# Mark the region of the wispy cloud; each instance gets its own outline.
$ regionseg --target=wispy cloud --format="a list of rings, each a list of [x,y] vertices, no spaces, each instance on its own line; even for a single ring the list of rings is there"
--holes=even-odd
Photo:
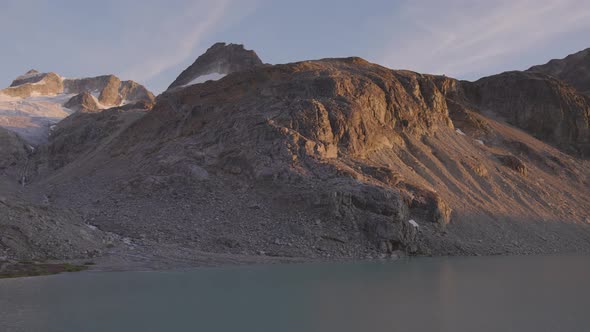
[[[394,19],[407,21],[404,35],[394,35],[389,47],[383,51],[380,62],[394,68],[407,68],[424,72],[446,74],[459,77],[482,72],[487,68],[508,62],[523,52],[530,52],[534,49],[554,40],[565,33],[578,29],[590,27],[590,7],[585,0],[561,0],[475,1],[453,0],[455,1],[420,1],[404,2]]]
[[[140,81],[146,81],[165,71],[165,70],[177,65],[191,56],[194,50],[202,41],[207,34],[212,32],[215,28],[224,23],[224,17],[231,2],[230,0],[219,0],[215,1],[200,1],[185,9],[183,15],[171,17],[166,22],[160,22],[159,26],[157,39],[165,42],[164,45],[160,44],[155,45],[143,54],[137,56],[138,61],[124,72],[124,76],[133,78]]]
[[[67,76],[81,77],[114,73],[123,79],[133,79],[158,92],[172,82],[185,65],[191,61],[223,32],[255,11],[259,0],[107,0],[95,1],[53,0],[0,0],[0,30],[12,32],[6,41],[10,45],[0,61],[0,75],[3,81],[10,82],[15,76],[32,67],[47,71],[55,71]]]

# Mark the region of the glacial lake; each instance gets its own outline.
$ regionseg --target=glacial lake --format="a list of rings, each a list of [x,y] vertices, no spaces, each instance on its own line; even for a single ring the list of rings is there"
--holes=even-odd
[[[209,268],[169,272],[83,272],[41,277],[0,280],[0,331],[278,331],[453,331],[535,331],[590,331],[590,257],[559,256],[516,256],[512,257],[478,257],[420,258],[391,262],[311,264]]]

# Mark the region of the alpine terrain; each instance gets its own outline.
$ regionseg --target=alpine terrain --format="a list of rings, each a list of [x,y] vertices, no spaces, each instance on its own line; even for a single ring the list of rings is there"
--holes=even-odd
[[[590,130],[589,61],[588,50],[523,71],[507,72],[470,82],[447,77],[386,68],[353,56],[276,65],[264,64],[254,52],[234,44],[216,43],[156,98],[143,86],[111,76],[70,80],[53,73],[29,71],[0,92],[0,211],[0,260],[93,260],[105,267],[173,267],[230,263],[348,259],[395,258],[404,255],[481,255],[590,252]]]

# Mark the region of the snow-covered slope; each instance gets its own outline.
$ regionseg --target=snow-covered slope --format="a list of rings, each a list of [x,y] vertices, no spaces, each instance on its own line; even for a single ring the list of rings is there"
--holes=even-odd
[[[145,102],[151,103],[156,98],[144,86],[132,81],[122,81],[114,75],[107,75],[89,78],[69,79],[54,73],[40,73],[34,70],[28,72],[16,78],[9,87],[0,90],[0,126],[16,133],[31,144],[36,145],[46,142],[51,131],[51,127],[64,118],[73,113],[82,109],[92,111],[98,109],[106,109],[112,107],[121,106],[128,103]],[[76,100],[83,100],[73,98],[86,93],[90,93],[96,108],[89,109],[76,104]]]
[[[226,74],[216,73],[209,73],[211,74],[207,74],[200,76],[199,76],[184,86],[189,86],[191,85],[204,83],[208,81],[216,81],[226,76]]]
[[[10,97],[0,92],[0,126],[17,133],[24,139],[33,144],[37,145],[45,142],[52,126],[67,116],[73,112],[62,105],[75,95],[71,94],[60,94],[52,96],[34,96],[26,98]]]

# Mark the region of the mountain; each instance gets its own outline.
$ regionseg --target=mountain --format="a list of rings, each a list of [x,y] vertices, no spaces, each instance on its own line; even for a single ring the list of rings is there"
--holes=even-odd
[[[534,66],[527,70],[530,72],[538,72],[555,77],[563,81],[572,86],[585,95],[590,96],[590,47],[574,54],[569,55],[563,59],[554,59],[543,65]]]
[[[62,119],[76,111],[102,109],[140,102],[152,103],[155,99],[154,95],[143,86],[133,81],[122,81],[114,75],[107,75],[90,78],[74,79],[64,78],[55,73],[41,73],[35,70],[31,70],[16,78],[9,87],[0,90],[0,126],[4,127],[17,133],[31,144],[38,145],[46,142],[51,127]]]
[[[590,97],[579,92],[569,85],[551,76],[536,72],[520,72],[514,71],[483,78],[475,82],[461,82],[470,103],[489,116],[500,119],[525,131],[543,141],[558,147],[564,152],[585,158],[590,158]]]
[[[197,58],[195,62],[180,74],[176,80],[170,85],[168,89],[194,84],[202,83],[208,80],[217,80],[228,74],[249,69],[263,64],[260,59],[254,51],[244,49],[243,45],[220,43],[216,43],[207,50],[204,54]]]
[[[219,263],[292,261],[316,259],[356,259],[397,257],[401,255],[449,255],[571,253],[590,253],[590,202],[584,198],[590,194],[590,163],[584,156],[583,114],[588,100],[571,87],[547,75],[536,73],[505,73],[471,82],[440,76],[393,70],[354,57],[257,66],[229,73],[222,79],[187,85],[180,84],[158,96],[152,110],[130,107],[77,113],[58,123],[49,139],[33,153],[25,152],[26,167],[15,164],[27,180],[22,199],[34,205],[45,200],[47,207],[72,213],[70,220],[90,225],[100,231],[97,238],[111,234],[118,239],[113,249],[97,246],[101,256],[127,266],[139,262],[153,267],[206,265]],[[12,170],[1,179],[19,183]]]

